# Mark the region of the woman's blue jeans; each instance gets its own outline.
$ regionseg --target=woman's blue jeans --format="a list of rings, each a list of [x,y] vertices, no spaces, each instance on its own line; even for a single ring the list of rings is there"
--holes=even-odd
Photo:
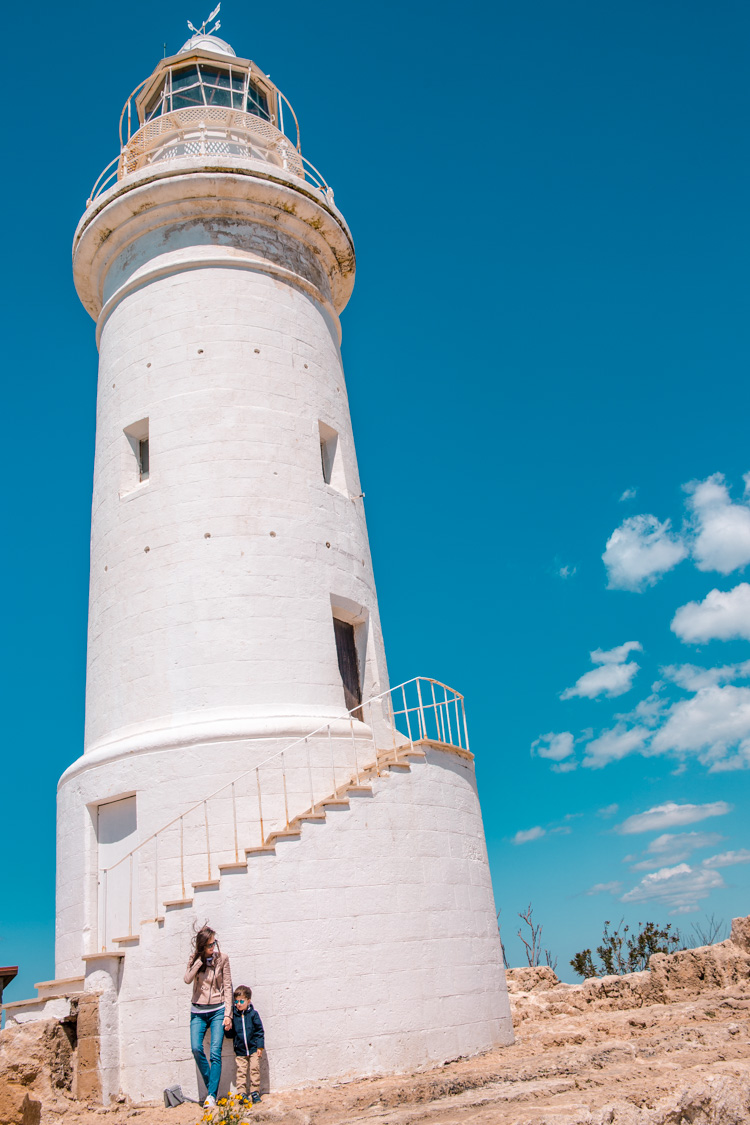
[[[201,1014],[191,1013],[190,1030],[192,1052],[207,1089],[207,1094],[216,1098],[221,1074],[221,1061],[223,1037],[224,1006],[215,1011]],[[209,1029],[211,1033],[210,1048],[210,1067],[203,1046],[204,1036]]]

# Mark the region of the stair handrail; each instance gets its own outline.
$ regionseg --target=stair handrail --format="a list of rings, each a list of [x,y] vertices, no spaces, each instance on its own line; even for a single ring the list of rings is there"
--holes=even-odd
[[[112,865],[101,869],[105,876],[127,860],[131,860],[135,853],[171,827],[228,788],[252,773],[267,765],[278,757],[330,727],[331,720],[286,745],[262,761],[255,764],[201,799],[153,832]],[[405,689],[411,684],[423,681],[452,693],[454,698],[451,702],[461,701],[463,733],[466,745],[463,749],[469,751],[468,732],[466,721],[464,696],[443,682],[427,677],[414,677],[358,704],[346,712],[351,725],[356,717],[355,713],[369,706],[400,690],[403,691],[404,711],[397,712],[392,709],[393,716],[417,709],[422,712],[424,707],[419,693],[420,702],[418,708],[406,709]],[[413,740],[410,734],[408,741],[413,748]]]

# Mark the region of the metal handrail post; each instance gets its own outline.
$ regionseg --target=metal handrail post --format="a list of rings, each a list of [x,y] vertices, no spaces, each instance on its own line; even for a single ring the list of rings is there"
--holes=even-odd
[[[449,744],[453,745],[453,739],[452,730],[450,722],[449,703],[447,695],[447,689],[444,688],[446,722],[448,730],[449,740]]]
[[[414,747],[410,718],[406,700],[405,691],[402,687],[402,691],[404,704],[405,715],[409,740],[412,751]]]
[[[261,846],[264,846],[265,842],[263,823],[261,789],[259,775],[259,768],[256,768],[256,780],[258,800],[261,841]]]
[[[327,729],[328,733],[329,746],[331,759],[332,777],[332,786],[333,784],[332,792],[334,795],[337,791],[336,784],[335,763],[333,745],[330,724],[329,724]]]
[[[310,789],[310,809],[313,810],[315,806],[314,798],[313,785],[312,772],[310,758],[310,748],[308,739],[306,737],[305,741],[308,776]]]
[[[211,858],[210,843],[208,819],[207,806],[208,802],[204,800],[204,817],[206,841],[207,859],[207,878],[209,882],[211,879]]]
[[[356,742],[353,729],[353,721],[350,714],[349,720],[355,767],[355,773],[357,786],[360,784],[360,780]],[[376,771],[379,777],[379,770],[376,758]]]
[[[463,721],[465,741],[466,744],[465,749],[470,753],[470,748],[467,725],[466,718],[464,697],[461,695],[461,702]]]
[[[235,853],[235,862],[239,863],[238,835],[237,816],[235,784],[233,781],[231,786],[232,792],[233,821]]]
[[[421,739],[427,739],[424,712],[420,679],[417,678],[416,683],[419,705],[419,714],[420,736]]]
[[[282,775],[283,791],[284,795],[285,815],[286,828],[289,829],[289,817],[288,800],[284,753],[282,752],[281,757]]]

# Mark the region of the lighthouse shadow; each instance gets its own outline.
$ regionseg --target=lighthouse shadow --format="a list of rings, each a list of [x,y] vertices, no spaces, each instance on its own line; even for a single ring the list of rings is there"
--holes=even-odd
[[[271,1089],[271,1071],[267,1052],[264,1048],[263,1054],[260,1060],[260,1089],[261,1095],[265,1095],[269,1093]]]
[[[222,1070],[218,1093],[218,1097],[226,1097],[232,1091],[237,1091],[237,1077],[236,1058],[232,1049],[228,1051],[225,1046],[222,1061]],[[266,1051],[265,1049],[260,1060],[260,1091],[263,1096],[271,1091],[271,1072]],[[197,1066],[196,1067],[198,1090],[201,1104],[205,1100],[206,1088]]]

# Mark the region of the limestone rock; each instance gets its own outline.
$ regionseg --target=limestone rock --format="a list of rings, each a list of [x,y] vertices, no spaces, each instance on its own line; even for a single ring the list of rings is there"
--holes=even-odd
[[[30,1096],[27,1090],[22,1087],[5,1081],[0,1076],[0,1125],[37,1125],[41,1122],[42,1102]]]
[[[11,1025],[0,1032],[0,1125],[37,1125],[42,1120],[42,1106],[65,1106],[71,1087],[74,1065],[74,1034],[70,1025],[53,1019],[18,1025]]]
[[[745,917],[741,917],[733,919],[731,928],[730,941],[740,949],[750,954],[750,915]]]
[[[560,984],[559,979],[553,969],[547,966],[539,966],[535,967],[524,967],[509,969],[505,972],[509,991],[520,992],[545,991]]]

